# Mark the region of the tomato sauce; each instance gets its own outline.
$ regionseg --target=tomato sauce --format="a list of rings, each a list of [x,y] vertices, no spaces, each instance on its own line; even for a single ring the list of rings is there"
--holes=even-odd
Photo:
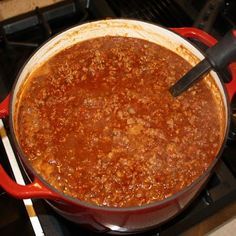
[[[17,138],[22,149],[36,171],[55,188],[71,196],[96,205],[114,207],[123,207],[138,206],[165,199],[186,187],[204,173],[219,151],[223,138],[222,130],[224,125],[220,118],[223,110],[223,101],[217,103],[209,86],[202,80],[177,98],[172,97],[168,90],[182,75],[191,68],[190,64],[178,55],[165,48],[153,43],[139,39],[124,37],[106,36],[85,41],[77,44],[58,53],[33,72],[29,77],[27,83],[20,94],[16,109],[15,123]]]

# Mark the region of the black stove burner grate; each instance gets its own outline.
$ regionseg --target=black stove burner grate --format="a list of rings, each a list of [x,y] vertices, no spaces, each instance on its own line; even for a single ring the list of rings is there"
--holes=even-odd
[[[158,1],[154,0],[148,0],[144,1],[140,0],[129,0],[131,1],[121,0],[117,1],[111,0],[106,0],[111,7],[116,13],[120,17],[141,19],[146,21],[158,23],[166,26],[167,27],[179,27],[184,25],[189,27],[192,23],[192,20],[182,9],[175,0],[162,0]]]
[[[38,47],[50,37],[67,28],[85,21],[94,19],[82,5],[79,1],[75,0],[76,1],[67,1],[44,8],[36,8],[35,11],[19,16],[18,17],[0,22],[0,88],[1,90],[0,97],[1,102],[7,95],[13,84],[18,72],[25,62],[33,52]],[[63,17],[63,24],[61,20]]]

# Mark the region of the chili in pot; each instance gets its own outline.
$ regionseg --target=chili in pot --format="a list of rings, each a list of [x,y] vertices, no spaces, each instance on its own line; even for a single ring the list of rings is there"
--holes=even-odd
[[[123,207],[138,206],[162,200],[176,193],[189,185],[203,173],[204,173],[220,149],[224,136],[225,123],[224,108],[220,95],[215,97],[214,93],[220,93],[209,76],[210,85],[203,81],[177,99],[173,98],[168,91],[169,86],[177,81],[191,66],[187,61],[169,50],[156,44],[136,38],[107,36],[84,41],[62,51],[51,58],[30,75],[27,82],[20,91],[16,109],[15,120],[18,140],[24,153],[29,159],[32,165],[43,178],[60,191],[78,199],[102,206]]]

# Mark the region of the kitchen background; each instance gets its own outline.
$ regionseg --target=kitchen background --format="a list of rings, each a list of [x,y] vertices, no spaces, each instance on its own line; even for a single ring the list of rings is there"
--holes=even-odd
[[[0,19],[1,21],[5,19],[19,15],[33,10],[37,7],[44,7],[53,4],[63,1],[64,0],[1,0],[0,3]]]
[[[236,22],[236,1],[210,0],[135,0],[83,0],[79,1],[45,0],[1,0],[0,5],[0,102],[7,95],[14,81],[15,75],[29,55],[45,40],[63,29],[82,22],[98,19],[121,17],[130,18],[135,18],[160,24],[167,27],[195,26],[209,32],[219,39],[230,29],[235,28]],[[236,146],[233,140],[236,131],[232,130],[231,135],[221,161],[208,185],[192,205],[179,216],[168,223],[144,235],[201,235],[208,234],[213,236],[222,235],[235,235],[236,229]],[[34,235],[35,231],[32,226],[22,201],[13,199],[0,189],[0,235],[17,235],[20,231],[24,235]],[[46,235],[53,233],[57,235],[74,235],[93,234],[83,230],[79,227],[62,219],[51,211],[43,201],[35,200],[33,204],[43,230]],[[5,147],[1,142],[0,149],[1,163],[9,169]],[[7,131],[7,121],[3,120]],[[199,43],[195,42],[198,46],[203,47]]]

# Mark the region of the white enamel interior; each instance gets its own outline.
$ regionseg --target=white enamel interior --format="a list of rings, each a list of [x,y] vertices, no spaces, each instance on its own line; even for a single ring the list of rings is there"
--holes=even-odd
[[[41,47],[30,59],[23,69],[20,75],[13,94],[12,111],[14,115],[14,105],[16,101],[18,91],[22,84],[24,84],[26,80],[32,72],[51,57],[60,51],[76,43],[89,39],[108,35],[113,36],[122,36],[140,38],[156,43],[173,51],[194,65],[200,60],[201,60],[205,57],[198,50],[184,39],[176,34],[159,26],[143,22],[132,20],[114,19],[116,20],[105,20],[88,23],[74,27],[56,36]],[[216,84],[220,91],[223,99],[225,110],[225,122],[227,122],[227,115],[228,113],[227,102],[222,85],[216,73],[212,71],[211,75],[214,79]],[[227,126],[225,123],[225,132]]]

